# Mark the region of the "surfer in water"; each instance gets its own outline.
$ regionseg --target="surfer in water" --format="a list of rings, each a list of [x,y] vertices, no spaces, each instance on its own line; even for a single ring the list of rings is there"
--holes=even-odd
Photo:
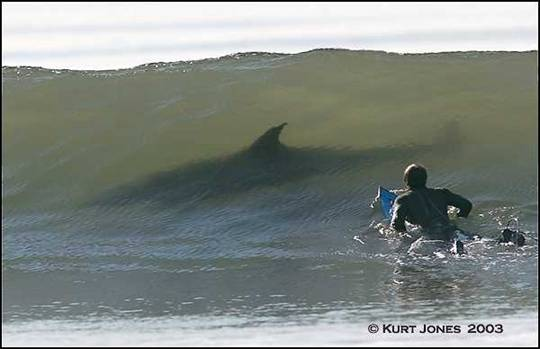
[[[471,235],[456,227],[450,220],[447,211],[449,206],[459,208],[458,217],[467,217],[472,209],[472,204],[469,200],[446,189],[434,189],[426,187],[427,175],[427,171],[423,166],[416,164],[411,164],[405,169],[403,179],[408,188],[405,192],[398,196],[394,204],[394,208],[390,226],[397,231],[402,233],[406,232],[405,221],[421,227],[422,229],[423,238],[430,240],[440,240],[453,243],[452,253],[463,254],[464,252],[463,244],[461,240],[474,238]]]

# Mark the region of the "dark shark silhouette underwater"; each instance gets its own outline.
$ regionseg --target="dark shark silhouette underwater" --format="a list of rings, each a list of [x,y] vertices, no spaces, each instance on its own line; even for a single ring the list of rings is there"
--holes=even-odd
[[[270,128],[248,147],[231,155],[190,163],[169,171],[161,172],[134,183],[116,188],[100,196],[93,204],[104,205],[122,205],[140,202],[169,205],[222,197],[232,197],[258,188],[282,185],[291,182],[297,182],[315,176],[334,175],[355,169],[362,165],[368,166],[379,161],[413,158],[421,153],[431,152],[443,143],[424,145],[404,145],[363,150],[339,149],[324,147],[291,147],[281,143],[280,136],[287,122]]]

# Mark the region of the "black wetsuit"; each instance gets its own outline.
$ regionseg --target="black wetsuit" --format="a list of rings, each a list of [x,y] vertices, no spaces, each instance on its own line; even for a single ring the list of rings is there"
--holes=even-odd
[[[447,189],[433,189],[424,187],[412,189],[401,195],[396,199],[394,206],[394,211],[391,222],[391,227],[400,232],[406,232],[405,220],[412,224],[421,226],[426,237],[432,239],[451,240],[453,232],[457,229],[450,221],[447,214],[448,206],[453,206],[459,209],[458,217],[467,217],[472,209],[472,203],[468,200],[461,196],[453,193]]]

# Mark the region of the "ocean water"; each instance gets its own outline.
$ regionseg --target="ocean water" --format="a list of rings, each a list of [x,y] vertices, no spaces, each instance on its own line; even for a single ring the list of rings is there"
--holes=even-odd
[[[3,333],[6,344],[55,345],[137,345],[290,343],[335,344],[411,344],[537,344],[537,203],[538,93],[537,52],[464,52],[404,55],[373,51],[316,50],[298,54],[244,53],[208,60],[149,64],[128,69],[101,71],[52,70],[35,67],[3,67],[2,113],[2,227]],[[463,228],[481,235],[486,239],[468,246],[468,255],[457,257],[441,254],[407,255],[400,246],[400,239],[387,231],[379,209],[370,207],[379,185],[400,189],[403,168],[414,161],[429,168],[428,185],[446,187],[469,198],[475,206],[469,219],[454,219]],[[367,323],[434,323],[465,324],[469,322],[504,323],[504,335],[450,336],[370,335]],[[525,247],[495,245],[492,240],[515,218],[528,240]],[[275,147],[254,148],[250,145],[271,127],[287,122]]]

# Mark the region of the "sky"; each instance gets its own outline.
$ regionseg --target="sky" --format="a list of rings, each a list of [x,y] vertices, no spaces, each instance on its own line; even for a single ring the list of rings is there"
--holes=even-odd
[[[108,69],[127,68],[146,63],[201,59],[242,52],[263,51],[267,52],[296,53],[318,48],[369,49],[405,53],[481,50],[504,50],[515,51],[538,50],[538,2],[488,2],[470,3],[451,2],[415,3],[389,2],[174,2],[92,2],[61,3],[47,2],[2,2],[2,66],[29,65],[50,68],[85,69]]]

